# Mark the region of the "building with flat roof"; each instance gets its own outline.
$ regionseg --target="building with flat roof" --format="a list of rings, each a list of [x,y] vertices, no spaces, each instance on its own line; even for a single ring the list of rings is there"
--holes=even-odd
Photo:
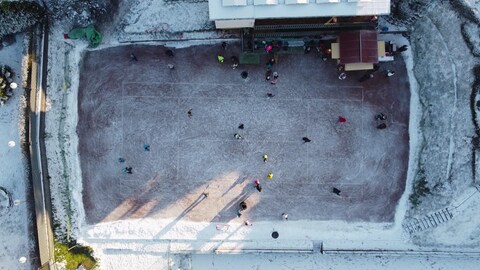
[[[372,16],[379,15],[388,15],[390,12],[390,0],[209,0],[209,19],[215,21],[216,27],[220,29],[247,28],[253,28],[256,20],[267,19],[290,19],[307,18],[330,17]]]

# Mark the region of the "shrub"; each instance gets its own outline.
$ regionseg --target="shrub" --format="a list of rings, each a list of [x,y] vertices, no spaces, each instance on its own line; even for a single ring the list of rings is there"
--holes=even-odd
[[[66,270],[76,270],[81,264],[86,270],[94,269],[97,263],[95,258],[93,256],[93,251],[91,247],[85,246],[80,245],[73,242],[66,244],[55,241],[55,258],[56,262],[66,262]]]
[[[1,105],[9,99],[9,97],[13,95],[12,90],[10,87],[10,83],[13,82],[13,78],[14,74],[11,68],[7,65],[3,66],[0,65],[0,105]]]
[[[36,24],[37,23],[42,21],[45,13],[43,8],[38,4],[34,2],[22,1],[16,2],[0,2],[0,38],[8,34],[16,33],[21,32]]]
[[[417,175],[416,180],[414,184],[413,191],[409,198],[410,202],[415,207],[419,205],[421,201],[421,198],[431,193],[429,188],[428,185],[425,174],[423,170],[420,170]]]

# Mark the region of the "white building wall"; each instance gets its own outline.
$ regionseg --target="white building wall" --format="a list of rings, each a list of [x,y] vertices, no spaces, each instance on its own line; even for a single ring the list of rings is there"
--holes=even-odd
[[[390,12],[390,0],[273,0],[209,0],[209,12],[210,20],[238,20],[294,18],[344,16],[388,15]]]

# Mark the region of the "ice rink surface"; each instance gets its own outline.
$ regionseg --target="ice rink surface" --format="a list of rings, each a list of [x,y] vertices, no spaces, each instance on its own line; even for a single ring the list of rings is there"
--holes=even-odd
[[[266,81],[264,64],[268,55],[262,55],[260,65],[241,65],[234,71],[230,66],[230,56],[241,53],[238,45],[230,44],[225,52],[219,44],[196,46],[174,50],[175,57],[167,57],[163,46],[125,46],[87,52],[84,57],[80,80],[78,133],[83,185],[83,197],[88,223],[143,217],[184,219],[194,221],[229,222],[237,219],[238,204],[244,200],[248,206],[243,217],[255,221],[277,220],[281,213],[287,212],[292,220],[330,220],[392,222],[397,203],[405,188],[408,157],[409,84],[403,60],[399,56],[394,62],[382,63],[374,78],[362,83],[357,81],[365,72],[350,72],[346,80],[339,80],[335,62],[331,60],[324,62],[312,54],[281,54],[272,69],[280,74],[276,86]],[[375,128],[380,123],[373,118],[379,111],[387,115],[387,128],[382,130]],[[252,184],[257,177],[264,189],[259,193]],[[386,69],[395,69],[395,76],[387,78],[384,74]],[[215,60],[218,53],[225,55],[225,64]],[[333,186],[341,190],[340,197],[332,192]],[[243,70],[250,74],[245,81],[240,75]],[[123,173],[124,167],[132,167],[132,174]],[[129,56],[132,51],[139,61],[132,61]],[[234,139],[235,132],[243,136],[242,140]],[[345,124],[338,121],[340,116],[347,118]],[[308,137],[312,142],[303,143],[302,137]],[[176,69],[170,70],[166,64],[174,64]],[[263,154],[268,154],[268,162],[263,161]],[[273,173],[273,179],[266,179],[268,173]],[[145,151],[144,144],[150,145],[150,151]],[[267,97],[267,93],[275,94],[273,98]],[[208,198],[203,198],[203,193],[208,193]],[[244,130],[237,127],[244,123]]]

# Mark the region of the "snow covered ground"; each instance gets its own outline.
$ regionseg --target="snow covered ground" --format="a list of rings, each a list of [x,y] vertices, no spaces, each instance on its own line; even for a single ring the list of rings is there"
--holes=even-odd
[[[212,255],[195,255],[191,256],[191,260],[188,258],[181,260],[180,263],[171,263],[171,269],[190,269],[187,267],[175,267],[192,264],[192,270],[203,269],[219,270],[223,269],[238,270],[245,269],[265,269],[288,270],[298,269],[307,270],[327,269],[344,270],[358,269],[359,270],[384,269],[395,270],[403,270],[408,269],[415,270],[434,269],[438,270],[455,269],[459,269],[460,265],[469,269],[474,269],[478,266],[479,258],[458,257],[454,258],[447,256],[442,257],[426,256],[421,257],[398,255],[389,256],[360,254],[311,255],[275,254],[249,254],[247,255],[226,255],[222,256]],[[245,265],[246,260],[248,263],[249,268]]]
[[[209,21],[208,12],[208,1],[175,1],[153,0],[135,0],[128,4],[128,9],[123,11],[125,16],[120,15],[121,20],[117,26],[116,30],[119,42],[162,40],[180,40],[217,38],[222,37],[224,33],[221,31],[211,31],[215,29],[213,22]]]
[[[13,68],[15,75],[15,81],[19,86],[14,92],[14,96],[7,101],[0,109],[0,161],[2,165],[0,171],[0,186],[10,192],[13,206],[5,207],[4,197],[2,196],[2,207],[0,207],[0,269],[32,269],[38,261],[35,257],[35,240],[33,215],[29,206],[32,195],[27,167],[28,161],[23,150],[25,142],[24,114],[27,105],[22,84],[22,70],[26,57],[24,43],[25,35],[17,35],[15,43],[0,50],[0,65],[7,65]]]
[[[144,252],[138,253],[127,251],[107,251],[111,256],[106,256],[102,263],[103,269],[127,269],[131,262],[135,262],[135,266],[139,269],[177,269],[208,270],[223,270],[227,269],[234,270],[255,269],[270,270],[316,270],[320,269],[341,270],[349,270],[354,269],[363,270],[382,269],[403,270],[407,269],[416,270],[434,269],[439,270],[453,270],[462,268],[469,269],[476,269],[479,262],[478,257],[462,256],[453,257],[448,255],[440,256],[427,255],[423,256],[413,256],[398,254],[389,255],[369,254],[286,254],[282,253],[278,254],[241,254],[227,255],[205,254],[172,254],[157,252]]]
[[[149,268],[153,265],[161,269],[223,269],[227,268],[238,269],[252,268],[263,269],[318,269],[312,266],[324,265],[332,269],[348,269],[352,265],[365,269],[405,269],[406,264],[411,269],[458,269],[458,265],[475,268],[478,258],[446,258],[387,256],[373,258],[356,255],[313,255],[305,261],[301,256],[249,255],[242,257],[205,256],[173,255],[177,252],[184,252],[193,249],[210,252],[220,244],[227,245],[226,249],[247,244],[251,249],[270,245],[269,231],[282,230],[282,237],[277,245],[311,249],[316,241],[323,241],[326,248],[365,249],[436,249],[477,251],[480,229],[478,202],[480,198],[473,186],[477,180],[473,173],[472,154],[471,138],[475,135],[472,118],[471,94],[474,77],[472,70],[479,60],[473,57],[461,34],[461,25],[469,19],[459,16],[446,1],[429,7],[422,18],[411,25],[411,49],[404,55],[409,71],[412,96],[410,129],[411,149],[406,191],[397,209],[395,224],[352,224],[341,222],[321,222],[255,223],[253,228],[232,224],[227,231],[218,231],[214,224],[181,222],[169,227],[170,220],[129,220],[85,226],[81,194],[81,180],[77,153],[76,120],[76,97],[78,86],[78,66],[85,43],[76,40],[73,48],[62,40],[62,33],[67,31],[64,26],[55,25],[52,31],[49,58],[49,112],[47,116],[47,131],[51,134],[46,140],[57,219],[64,232],[68,226],[66,220],[71,220],[71,233],[81,241],[94,247],[103,269]],[[122,24],[105,40],[104,47],[116,45],[118,41],[163,39],[162,30],[171,30],[176,39],[190,38],[174,32],[208,30],[201,19],[194,20],[191,26],[186,27],[188,20],[179,22],[172,19],[191,16],[183,7],[175,9],[162,1],[140,1],[120,12]],[[445,207],[455,210],[453,219],[435,228],[416,233],[411,240],[401,227],[404,214],[407,222],[431,213]],[[414,182],[424,177],[431,192],[422,198],[416,207],[407,202]],[[190,5],[202,13],[202,3],[182,3],[178,5]],[[154,236],[166,226],[170,229],[163,238]],[[478,1],[464,1],[472,6],[476,5],[478,14]],[[161,17],[166,9],[170,16]],[[67,89],[62,88],[66,77]],[[297,239],[300,232],[305,238]],[[189,46],[188,41],[180,46]],[[398,41],[405,45],[405,40]]]
[[[410,208],[407,214],[409,217],[425,215],[445,207],[453,209],[458,205],[458,200],[466,194],[471,193],[473,185],[479,183],[473,169],[478,170],[478,166],[472,158],[474,152],[472,139],[475,135],[473,117],[474,105],[472,100],[475,96],[472,87],[475,77],[472,69],[479,64],[478,59],[473,57],[461,34],[461,25],[466,19],[458,16],[447,2],[430,7],[424,16],[415,23],[411,35],[411,40],[414,62],[413,73],[418,83],[418,91],[420,102],[420,106],[411,110],[418,110],[420,114],[420,124],[421,138],[419,142],[420,151],[418,159],[418,171],[415,182],[424,176],[431,193],[422,198],[418,206]],[[469,212],[459,212],[455,214],[455,218],[434,230],[415,234],[413,239],[416,244],[423,245],[445,245],[472,246],[472,242],[480,243],[474,236],[480,233],[480,220],[468,218]],[[439,238],[434,238],[429,233],[443,230],[446,226],[448,230],[457,233],[445,234]],[[471,220],[470,225],[473,230],[463,230],[462,223],[467,220]],[[478,215],[480,209],[474,208],[467,211],[473,211]],[[433,234],[438,237],[438,233]]]

